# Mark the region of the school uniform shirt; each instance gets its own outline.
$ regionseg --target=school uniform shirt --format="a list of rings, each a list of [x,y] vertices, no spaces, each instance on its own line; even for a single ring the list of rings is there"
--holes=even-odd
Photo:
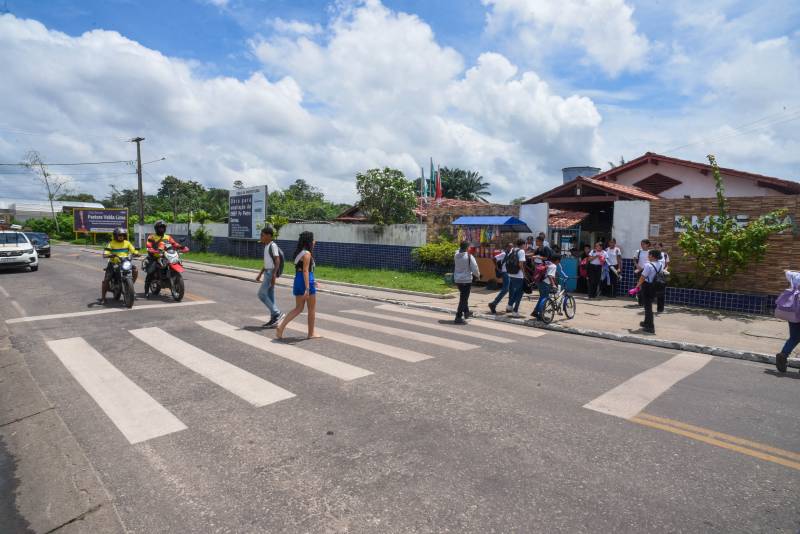
[[[553,253],[551,249],[546,245],[542,245],[544,246],[534,249],[533,254],[537,256],[541,256],[548,260],[552,257]],[[533,260],[535,264],[541,264],[544,260],[537,258]]]
[[[645,250],[639,250],[637,258],[637,266],[639,269],[643,269],[649,261],[649,251]]]
[[[665,270],[669,261],[669,256],[666,252],[662,252],[662,259],[658,261],[661,265]]]
[[[593,265],[602,265],[601,257],[602,258],[606,258],[606,253],[603,251],[598,252],[594,250],[590,252],[590,257],[594,258],[589,262]]]
[[[644,266],[641,276],[642,275],[647,283],[652,283],[654,280],[657,273],[663,268],[659,262],[651,262],[647,261],[649,262]]]
[[[274,270],[275,266],[274,257],[279,255],[277,250],[277,246],[274,241],[273,241],[264,247],[264,269],[268,271]]]
[[[468,252],[456,252],[454,256],[454,270],[453,275],[455,284],[472,284],[473,276],[480,277],[480,273],[475,258]]]
[[[558,266],[553,263],[547,263],[547,269],[546,274],[543,282],[553,286],[557,285],[557,272]],[[551,277],[555,283],[551,282]]]
[[[618,263],[618,259],[621,255],[621,251],[618,247],[610,248],[610,247],[605,250],[606,256],[606,260],[609,266],[617,267]]]
[[[526,256],[524,250],[520,249],[516,249],[517,256],[519,264],[519,271],[516,273],[508,273],[510,278],[520,278],[518,279],[524,278],[524,265],[526,260]]]

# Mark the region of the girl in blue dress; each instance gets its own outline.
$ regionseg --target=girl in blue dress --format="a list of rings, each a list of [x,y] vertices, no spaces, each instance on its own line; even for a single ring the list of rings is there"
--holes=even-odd
[[[308,310],[308,339],[319,337],[314,333],[316,300],[316,285],[313,273],[314,269],[313,250],[315,243],[312,232],[305,231],[300,234],[294,256],[295,274],[293,292],[296,302],[295,308],[291,311],[277,328],[276,337],[282,340],[285,329],[289,322],[299,315],[307,304]]]

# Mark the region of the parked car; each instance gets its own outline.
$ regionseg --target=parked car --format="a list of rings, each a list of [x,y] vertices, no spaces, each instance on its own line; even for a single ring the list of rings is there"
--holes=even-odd
[[[13,269],[28,268],[33,272],[38,270],[38,255],[33,245],[23,231],[11,230],[6,231],[0,231],[0,269]]]
[[[49,258],[51,255],[51,249],[49,235],[42,232],[33,232],[27,231],[25,234],[34,246],[39,257]]]

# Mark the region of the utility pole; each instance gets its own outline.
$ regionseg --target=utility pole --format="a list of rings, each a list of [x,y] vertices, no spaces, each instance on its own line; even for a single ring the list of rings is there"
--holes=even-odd
[[[143,188],[142,173],[142,161],[141,156],[140,143],[146,139],[142,137],[137,137],[130,140],[131,142],[135,142],[137,146],[137,164],[138,186],[139,221],[138,243],[138,247],[140,250],[143,246],[144,204]]]

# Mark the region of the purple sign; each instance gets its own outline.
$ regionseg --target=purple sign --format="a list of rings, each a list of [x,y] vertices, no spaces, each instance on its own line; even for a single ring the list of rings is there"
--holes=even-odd
[[[128,228],[128,209],[93,209],[75,208],[73,211],[74,222],[73,224],[74,232],[79,233],[110,233],[116,228]]]

